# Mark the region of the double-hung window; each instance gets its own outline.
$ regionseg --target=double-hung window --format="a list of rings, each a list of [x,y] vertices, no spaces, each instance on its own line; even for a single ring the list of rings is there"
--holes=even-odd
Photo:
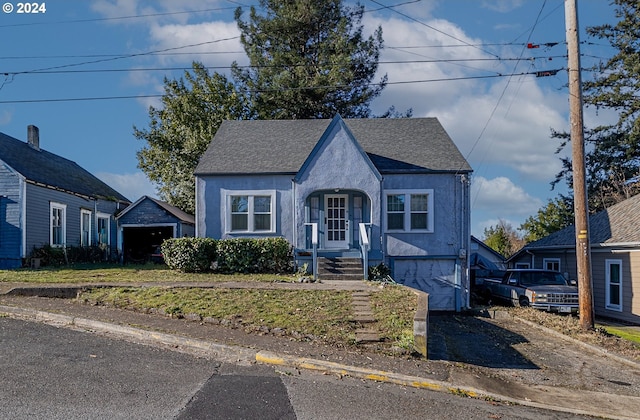
[[[618,311],[622,311],[622,260],[607,259],[605,262],[605,267],[606,271],[605,276],[606,287],[605,292],[605,305],[606,309]]]
[[[99,246],[106,247],[110,245],[110,215],[102,213],[98,213],[97,218],[97,237]]]
[[[259,233],[269,233],[275,231],[275,214],[274,210],[275,202],[275,191],[268,190],[266,191],[223,191],[226,210],[226,231],[232,233],[238,232]]]
[[[64,246],[66,243],[66,205],[58,203],[50,202],[50,242],[51,246]]]
[[[81,212],[80,228],[81,234],[81,246],[85,247],[91,245],[91,223],[92,215],[91,211],[86,210],[82,209]]]
[[[432,232],[434,224],[433,219],[433,190],[391,190],[386,195],[386,231]]]

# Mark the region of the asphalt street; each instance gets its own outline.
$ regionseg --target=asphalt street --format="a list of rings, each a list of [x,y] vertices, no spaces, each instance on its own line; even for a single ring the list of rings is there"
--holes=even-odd
[[[0,418],[5,419],[336,419],[488,419],[585,419],[589,417],[496,402],[330,374],[319,374],[283,367],[274,367],[254,364],[246,366],[218,361],[150,346],[112,339],[89,332],[82,332],[38,323],[0,317]]]

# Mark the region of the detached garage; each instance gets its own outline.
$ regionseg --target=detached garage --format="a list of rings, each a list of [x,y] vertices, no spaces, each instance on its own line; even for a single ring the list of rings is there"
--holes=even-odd
[[[117,216],[119,242],[118,247],[125,262],[140,263],[149,261],[159,254],[159,247],[165,239],[187,236],[195,236],[195,220],[193,216],[165,202],[147,196],[143,196]]]

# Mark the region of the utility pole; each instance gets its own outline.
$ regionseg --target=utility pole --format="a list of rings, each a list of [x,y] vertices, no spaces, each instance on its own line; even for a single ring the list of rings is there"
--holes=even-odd
[[[584,146],[583,112],[582,84],[581,79],[577,6],[577,0],[565,0],[566,40],[567,40],[570,119],[570,135],[572,147],[572,160],[576,246],[577,269],[579,294],[579,308],[580,324],[583,330],[593,329],[594,325],[593,293],[589,236],[588,202],[586,188],[586,176]]]

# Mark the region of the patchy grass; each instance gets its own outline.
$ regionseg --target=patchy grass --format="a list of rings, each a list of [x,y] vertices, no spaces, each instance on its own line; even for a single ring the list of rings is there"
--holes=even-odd
[[[598,326],[598,328],[604,329],[607,333],[621,338],[634,343],[640,347],[640,332],[627,330],[612,326]]]
[[[273,334],[285,335],[302,340],[317,340],[332,344],[354,345],[357,325],[354,321],[351,291],[300,290],[213,289],[160,287],[144,287],[146,288],[128,287],[98,288],[83,293],[77,298],[86,304],[113,306],[117,308],[180,318],[186,317],[200,319],[230,327],[241,328],[248,332],[269,332]],[[416,310],[417,298],[413,292],[400,286],[388,286],[371,294],[372,309],[377,320],[376,325],[382,339],[389,345],[411,350],[413,345],[413,316]]]
[[[179,282],[226,282],[231,281],[254,282],[293,282],[296,278],[291,274],[225,274],[203,273],[183,273],[168,269],[165,265],[147,264],[143,265],[89,264],[80,264],[72,267],[32,269],[0,270],[0,282],[53,283],[59,284],[96,283],[156,283]]]
[[[619,354],[636,360],[640,360],[640,334],[629,334],[625,337],[617,333],[615,328],[597,326],[593,330],[587,331],[583,330],[579,322],[579,318],[575,316],[554,314],[530,308],[500,308],[513,311],[514,315],[554,330],[581,341],[598,346],[611,352]],[[625,332],[617,330],[620,334]]]
[[[355,339],[355,325],[352,321],[351,293],[342,291],[335,291],[227,289],[173,288],[154,287],[144,288],[96,288],[80,295],[78,299],[91,304],[112,306],[118,308],[146,312],[154,312],[175,317],[195,316],[231,327],[243,328],[249,332],[272,330],[301,339],[318,339],[331,343],[352,343]]]
[[[413,318],[417,308],[417,295],[408,288],[396,285],[387,285],[378,292],[372,293],[370,297],[371,306],[381,338],[397,346],[412,351],[414,342],[413,337]]]

